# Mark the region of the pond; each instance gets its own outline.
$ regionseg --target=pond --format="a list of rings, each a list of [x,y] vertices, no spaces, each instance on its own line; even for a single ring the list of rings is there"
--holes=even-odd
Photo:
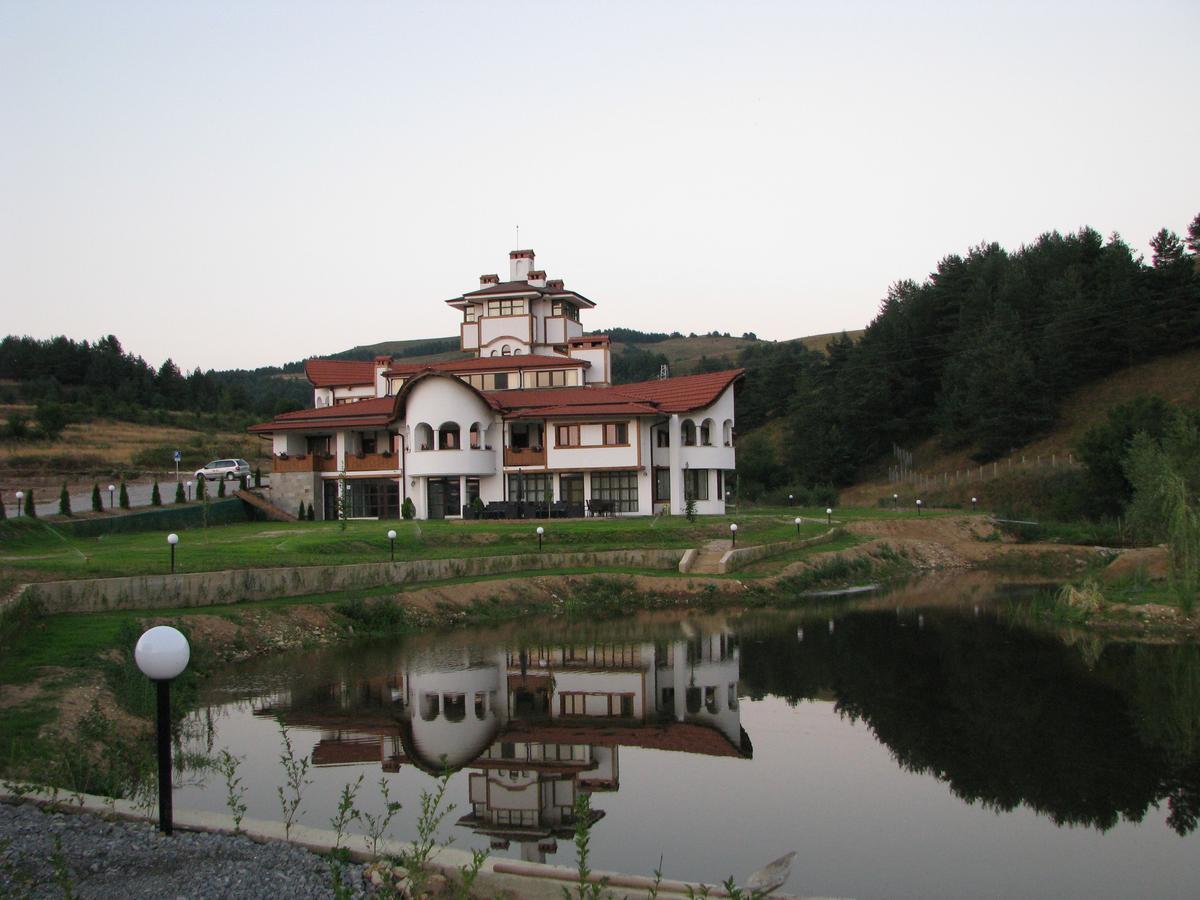
[[[606,623],[535,622],[493,631],[457,632],[287,655],[229,668],[208,682],[201,707],[187,719],[185,749],[194,759],[226,749],[240,757],[250,818],[280,818],[282,722],[296,751],[312,763],[299,822],[327,828],[343,786],[364,775],[357,806],[376,815],[383,809],[379,780],[402,805],[389,834],[411,839],[422,792],[432,790],[444,765],[451,769],[442,839],[502,856],[574,866],[572,807],[577,793],[586,792],[597,817],[591,829],[591,866],[650,875],[659,864],[668,879],[738,880],[787,851],[797,851],[786,892],[837,896],[1195,896],[1200,806],[1200,647],[1113,643],[1026,627],[1018,611],[1030,588],[959,578],[920,583],[886,594],[821,601],[800,611],[658,615]],[[186,772],[176,806],[225,811],[224,779],[201,765]]]

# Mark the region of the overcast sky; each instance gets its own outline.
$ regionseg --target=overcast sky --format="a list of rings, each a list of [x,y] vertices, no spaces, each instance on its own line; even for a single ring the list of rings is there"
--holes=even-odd
[[[154,365],[170,355],[183,367],[253,367],[380,341],[457,334],[458,317],[441,301],[477,286],[480,273],[506,272],[516,224],[540,267],[599,304],[584,319],[585,328],[745,332],[776,340],[865,326],[894,280],[926,277],[942,256],[988,240],[1014,248],[1050,229],[1118,231],[1140,251],[1163,225],[1182,233],[1200,207],[1200,125],[1195,90],[1200,44],[1200,3],[809,3],[725,2],[546,3],[56,2],[0,0],[0,332],[92,339],[111,332]]]

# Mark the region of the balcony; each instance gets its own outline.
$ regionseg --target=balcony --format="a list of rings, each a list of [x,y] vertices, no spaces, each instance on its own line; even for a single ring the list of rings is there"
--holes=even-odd
[[[345,470],[349,472],[372,471],[398,471],[400,463],[398,456],[394,454],[372,453],[366,453],[361,455],[349,454],[345,455]]]
[[[287,473],[304,472],[308,473],[319,471],[317,467],[318,458],[312,455],[277,455],[273,458],[272,473]]]
[[[546,467],[546,452],[544,447],[534,448],[510,448],[506,447],[504,451],[504,463],[506,467],[525,467],[529,466]]]

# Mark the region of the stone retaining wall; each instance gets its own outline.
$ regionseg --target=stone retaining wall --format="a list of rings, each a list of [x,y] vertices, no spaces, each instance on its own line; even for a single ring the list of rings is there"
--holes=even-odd
[[[838,529],[832,529],[822,535],[798,541],[776,542],[734,549],[726,552],[722,557],[719,564],[719,572],[724,575],[758,560],[794,550],[800,547],[823,543],[832,540]]]
[[[650,569],[676,569],[684,549],[657,549],[561,553],[525,554],[506,556],[442,559],[348,565],[232,570],[199,573],[151,575],[33,583],[24,587],[21,596],[39,604],[43,614],[121,610],[177,608],[232,604],[241,602],[473,576],[496,575],[538,569],[577,569],[623,567]]]

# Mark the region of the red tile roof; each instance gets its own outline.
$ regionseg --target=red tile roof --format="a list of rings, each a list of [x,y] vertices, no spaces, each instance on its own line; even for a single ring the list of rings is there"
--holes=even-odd
[[[278,415],[270,422],[253,425],[248,429],[251,433],[266,434],[274,431],[323,429],[344,427],[379,428],[385,427],[395,419],[396,397],[366,399],[351,403],[307,409]]]
[[[426,370],[454,373],[464,372],[469,373],[492,371],[556,368],[587,368],[592,364],[588,361],[559,356],[523,354],[514,356],[474,358],[433,363],[395,363],[386,371],[389,376],[411,375]]]
[[[515,296],[543,296],[569,300],[592,309],[596,304],[577,292],[559,286],[553,287],[549,286],[541,287],[531,284],[527,281],[509,281],[489,285],[453,298],[447,299],[446,304],[461,305],[468,300],[510,295]]]
[[[620,385],[611,389],[625,393],[628,397],[654,404],[664,413],[686,412],[706,406],[715,401],[724,390],[744,375],[745,369],[733,369],[719,372],[677,377]]]
[[[710,405],[730,386],[744,375],[744,369],[731,370],[607,387],[572,387],[478,392],[488,404],[506,414],[527,416],[638,415],[684,413]],[[249,428],[252,433],[269,433],[275,430],[302,430],[307,428],[360,427],[384,427],[396,419],[398,398],[387,397],[284,414],[272,421]],[[454,361],[422,366],[393,366],[388,371],[393,375],[446,374],[462,372],[572,365],[583,362],[559,357],[524,356]]]
[[[314,358],[305,361],[305,372],[310,382],[316,387],[324,387],[374,384],[375,363],[371,361],[319,359]]]

